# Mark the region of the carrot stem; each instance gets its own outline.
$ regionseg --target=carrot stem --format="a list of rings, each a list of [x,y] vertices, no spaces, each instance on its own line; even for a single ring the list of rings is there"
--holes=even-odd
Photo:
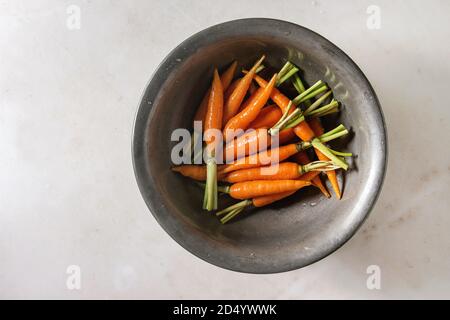
[[[264,69],[265,69],[265,65],[262,64],[261,63],[255,71],[256,74],[260,72]]]
[[[331,135],[340,131],[346,128],[345,127],[343,124],[338,125],[336,128],[335,128],[324,133],[319,137],[323,138],[327,136],[330,135]]]
[[[339,106],[339,102],[335,100],[332,100],[330,103],[318,109],[308,112],[308,114],[307,115],[305,111],[305,115],[309,116],[310,117],[320,117],[326,114],[329,114],[330,111],[335,109],[337,110]]]
[[[226,223],[237,215],[244,210],[245,207],[243,207],[234,210],[230,212],[219,221],[223,224],[225,224]]]
[[[305,97],[307,97],[312,93],[316,91],[316,89],[320,89],[321,87],[325,85],[326,86],[323,82],[324,81],[319,80],[313,85],[309,88],[300,94],[295,98],[292,101],[294,105],[297,105],[304,101],[310,99]]]
[[[303,114],[300,116],[290,120],[283,129],[285,129],[292,128],[296,126],[301,122],[305,120],[305,116]]]
[[[217,212],[216,215],[218,216],[228,213],[237,209],[241,209],[252,204],[252,200],[244,200],[242,201],[237,203],[226,208],[222,210]]]
[[[305,120],[305,116],[314,116],[319,117],[324,115],[331,111],[339,106],[338,102],[333,100],[333,102],[318,109],[314,110],[307,115],[306,112],[302,112],[300,108],[298,108],[287,117],[283,122],[278,124],[274,130],[278,130],[292,128],[296,126],[301,122]]]
[[[318,138],[314,138],[311,142],[311,143],[313,147],[321,152],[329,158],[334,164],[343,169],[346,170],[348,169],[348,164],[338,157],[331,152]]]
[[[292,67],[284,76],[282,76],[276,83],[277,88],[279,86],[290,78],[300,70],[296,67]]]
[[[321,96],[312,104],[305,110],[305,115],[310,113],[318,107],[320,106],[320,105],[332,92],[330,89],[329,91],[325,93]]]
[[[278,78],[277,80],[281,79],[286,73],[294,67],[296,67],[289,61],[287,61],[283,66],[278,73]]]
[[[310,99],[327,90],[329,88],[325,85],[327,84],[323,84],[322,86],[315,90],[310,93],[302,98],[299,102],[300,103],[306,101]]]
[[[327,161],[314,161],[302,166],[302,173],[304,173],[312,171],[327,171],[337,169],[335,168],[339,168],[331,163],[333,162]]]
[[[207,175],[205,193],[204,192],[203,208],[209,211],[217,209],[218,201],[217,193],[218,189],[217,184],[217,166],[216,162],[214,158],[209,158],[207,161]]]
[[[345,129],[331,135],[327,135],[326,137],[320,138],[320,141],[323,143],[333,140],[348,134],[348,131]]]
[[[340,152],[329,148],[330,151],[337,156],[344,157],[352,157],[353,155],[352,153],[348,152]]]
[[[303,84],[299,75],[297,74],[295,74],[292,80],[293,85],[295,89],[296,89],[299,94],[303,93],[305,90],[305,88]]]

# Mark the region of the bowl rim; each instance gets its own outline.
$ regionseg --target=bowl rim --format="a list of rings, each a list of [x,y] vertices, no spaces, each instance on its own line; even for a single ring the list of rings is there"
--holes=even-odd
[[[245,18],[223,22],[204,29],[188,37],[168,53],[155,69],[142,92],[133,122],[131,142],[132,163],[136,181],[142,197],[152,215],[169,236],[190,253],[199,258],[211,264],[231,271],[255,274],[270,274],[290,271],[305,267],[321,260],[335,252],[350,240],[369,216],[381,192],[386,173],[388,156],[388,140],[385,120],[383,112],[377,96],[371,84],[363,72],[350,56],[333,43],[316,32],[295,23],[283,20],[268,18]],[[249,23],[262,23],[260,22],[298,29],[310,34],[330,46],[338,53],[348,61],[364,81],[370,95],[373,99],[373,103],[379,113],[380,122],[377,126],[380,130],[379,138],[382,146],[380,156],[375,184],[370,187],[374,191],[369,198],[365,210],[364,216],[336,243],[325,248],[318,254],[308,261],[298,262],[288,267],[280,267],[266,266],[260,269],[247,265],[243,265],[242,261],[238,263],[230,263],[226,261],[213,261],[206,256],[200,254],[190,247],[174,228],[165,223],[164,218],[158,211],[149,194],[148,187],[152,188],[151,184],[145,183],[145,179],[153,179],[149,177],[144,177],[138,161],[143,151],[143,135],[146,130],[148,118],[142,117],[143,113],[149,115],[153,107],[152,103],[148,104],[145,98],[153,90],[153,97],[157,96],[159,89],[154,91],[155,87],[159,87],[164,83],[164,79],[155,79],[162,68],[169,72],[173,70],[176,65],[170,61],[191,42],[222,29],[231,27],[236,24]]]

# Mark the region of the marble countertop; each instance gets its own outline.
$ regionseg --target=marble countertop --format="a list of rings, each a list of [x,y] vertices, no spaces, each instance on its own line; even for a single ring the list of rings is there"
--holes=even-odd
[[[238,10],[227,1],[216,0],[213,7],[206,1],[41,1],[1,1],[0,6],[0,145],[2,151],[0,189],[0,298],[174,298],[211,299],[398,298],[450,298],[450,151],[448,94],[450,86],[450,3],[442,1],[375,1],[251,1],[240,2]],[[249,275],[223,270],[194,257],[171,239],[150,215],[138,190],[132,169],[130,147],[133,118],[142,92],[156,66],[173,47],[192,34],[213,24],[243,17],[270,17],[292,21],[319,32],[348,53],[363,70],[376,90],[384,111],[389,137],[389,163],[383,191],[371,215],[359,232],[337,252],[315,264],[299,270],[273,275]],[[377,265],[381,272],[379,289],[367,285],[371,265]],[[71,282],[78,273],[80,281]]]

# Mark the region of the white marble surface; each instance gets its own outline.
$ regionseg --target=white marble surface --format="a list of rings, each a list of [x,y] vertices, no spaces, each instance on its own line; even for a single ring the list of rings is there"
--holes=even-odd
[[[239,9],[228,1],[216,0],[212,6],[209,1],[0,1],[0,172],[0,298],[215,298],[293,298],[450,298],[450,198],[449,115],[448,95],[450,86],[450,3],[445,1],[254,1],[239,1]],[[333,41],[356,61],[371,81],[382,104],[389,132],[389,166],[382,194],[372,214],[358,234],[336,253],[307,268],[277,275],[248,275],[227,271],[205,263],[184,250],[165,233],[148,212],[136,186],[131,164],[130,143],[133,118],[141,93],[155,67],[172,48],[191,34],[211,25],[232,19],[251,16],[280,18],[307,26]],[[82,290],[67,290],[65,269],[70,265],[81,266]],[[366,268],[373,264],[379,265],[382,273],[381,290],[368,290]],[[374,4],[381,8],[381,29],[372,31],[366,27],[367,7]],[[73,3],[81,8],[81,30],[68,30],[66,8]]]

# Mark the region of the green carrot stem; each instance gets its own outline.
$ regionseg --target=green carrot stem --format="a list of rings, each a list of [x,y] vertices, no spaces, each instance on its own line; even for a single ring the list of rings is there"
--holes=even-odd
[[[283,66],[278,73],[277,80],[277,81],[283,77],[286,73],[294,67],[295,67],[291,62],[287,61]]]
[[[256,74],[260,72],[264,69],[265,69],[265,65],[261,64],[256,70],[255,72]]]
[[[353,155],[352,153],[348,152],[341,152],[334,150],[330,148],[329,149],[330,151],[337,156],[344,157],[352,157]]]
[[[304,97],[298,102],[301,103],[315,97],[316,96],[321,93],[327,90],[328,88],[324,83],[323,86],[322,86],[315,90],[310,93]]]
[[[293,104],[292,105],[292,101],[290,101],[286,109],[286,110],[282,116],[274,126],[270,129],[269,130],[269,134],[274,135],[278,134],[280,130],[280,129],[285,122],[287,118],[291,116],[291,114],[289,114],[289,112]],[[301,111],[300,109],[296,109],[293,113],[299,112],[297,110],[300,110],[301,113]]]
[[[296,105],[300,104],[303,101],[308,99],[303,99],[306,97],[316,90],[316,89],[320,89],[323,85],[324,83],[320,80],[319,80],[312,86],[303,92],[299,94],[296,98],[293,99],[293,104]]]
[[[305,88],[303,84],[299,75],[297,74],[295,74],[292,80],[294,87],[297,91],[300,94],[304,92],[305,90]]]
[[[337,107],[335,108],[330,110],[326,112],[314,115],[313,117],[322,117],[332,114],[339,112],[339,108]]]
[[[278,124],[273,127],[268,131],[270,135],[277,135],[282,129],[289,128],[289,126],[288,125],[299,118],[299,117],[304,119],[304,118],[301,114],[301,110],[299,109],[297,109],[288,117],[282,121]]]
[[[321,96],[313,103],[304,111],[305,115],[308,115],[313,111],[320,106],[323,102],[332,92],[333,91],[329,90]]]
[[[347,130],[344,130],[340,131],[331,135],[329,135],[326,137],[322,139],[319,140],[324,143],[338,138],[344,136],[348,134],[348,132]]]
[[[217,188],[218,192],[225,193],[223,194],[227,194],[231,191],[229,191],[230,187],[225,185],[218,185]],[[195,183],[203,189],[207,188],[206,187],[206,184],[202,182],[197,181],[193,182]]]
[[[339,106],[339,102],[335,100],[333,100],[333,101],[326,105],[310,112],[309,112],[308,116],[313,117],[320,117],[328,113],[333,110],[337,110]]]
[[[314,140],[319,140],[317,141],[323,144],[324,143],[330,141],[344,135],[348,133],[347,129],[342,125],[338,127],[342,128],[337,132],[331,135],[328,135],[328,132],[318,137],[313,139]],[[297,150],[300,151],[305,150],[313,146],[312,142],[306,141],[301,141],[296,144]],[[328,149],[328,148],[324,146],[324,147]]]
[[[244,200],[242,201],[237,203],[226,208],[222,210],[217,212],[216,215],[218,216],[228,213],[237,209],[243,208],[252,204],[252,201],[250,200]]]
[[[293,106],[292,101],[289,101],[288,105],[285,112],[284,113],[280,119],[277,123],[276,125],[285,119],[289,116],[289,111],[291,110],[292,106]]]
[[[314,161],[300,167],[302,167],[301,174],[308,172],[313,171],[329,171],[330,166],[332,166],[334,167],[332,163],[329,161]]]
[[[333,163],[334,164],[345,170],[347,170],[349,165],[340,159],[329,150],[318,138],[314,138],[311,142],[314,148],[320,151],[321,152],[330,159]]]
[[[324,133],[319,137],[322,138],[323,138],[329,135],[331,135],[338,132],[342,130],[346,130],[345,126],[342,124],[339,125],[335,128]]]
[[[287,128],[291,128],[296,126],[300,123],[305,120],[305,118],[302,114],[302,116],[298,117],[295,119],[294,119],[288,123],[287,124],[285,127],[287,130]]]
[[[299,69],[295,67],[291,69],[286,73],[286,74],[277,80],[276,84],[277,88],[279,86],[290,78],[299,71]]]
[[[278,127],[280,130],[286,127],[287,124],[290,123],[299,117],[303,116],[302,115],[302,113],[301,109],[297,108],[296,109],[295,111],[294,111],[285,118],[284,120],[280,122]]]
[[[221,219],[220,220],[221,223],[224,224],[226,223],[237,215],[245,209],[243,208],[239,208],[230,212],[225,216]]]
[[[294,75],[293,83],[294,87],[297,91],[300,94],[304,92],[305,90],[304,84],[303,83],[299,75],[297,74]],[[303,102],[307,108],[311,105],[311,101],[310,100],[306,100]]]
[[[220,220],[221,223],[224,224],[226,223],[233,218],[243,210],[241,209],[237,209],[231,212],[221,219]]]
[[[217,209],[218,196],[217,191],[217,165],[215,160],[212,156],[207,161],[207,175],[205,191],[204,193],[203,208],[210,211]]]

